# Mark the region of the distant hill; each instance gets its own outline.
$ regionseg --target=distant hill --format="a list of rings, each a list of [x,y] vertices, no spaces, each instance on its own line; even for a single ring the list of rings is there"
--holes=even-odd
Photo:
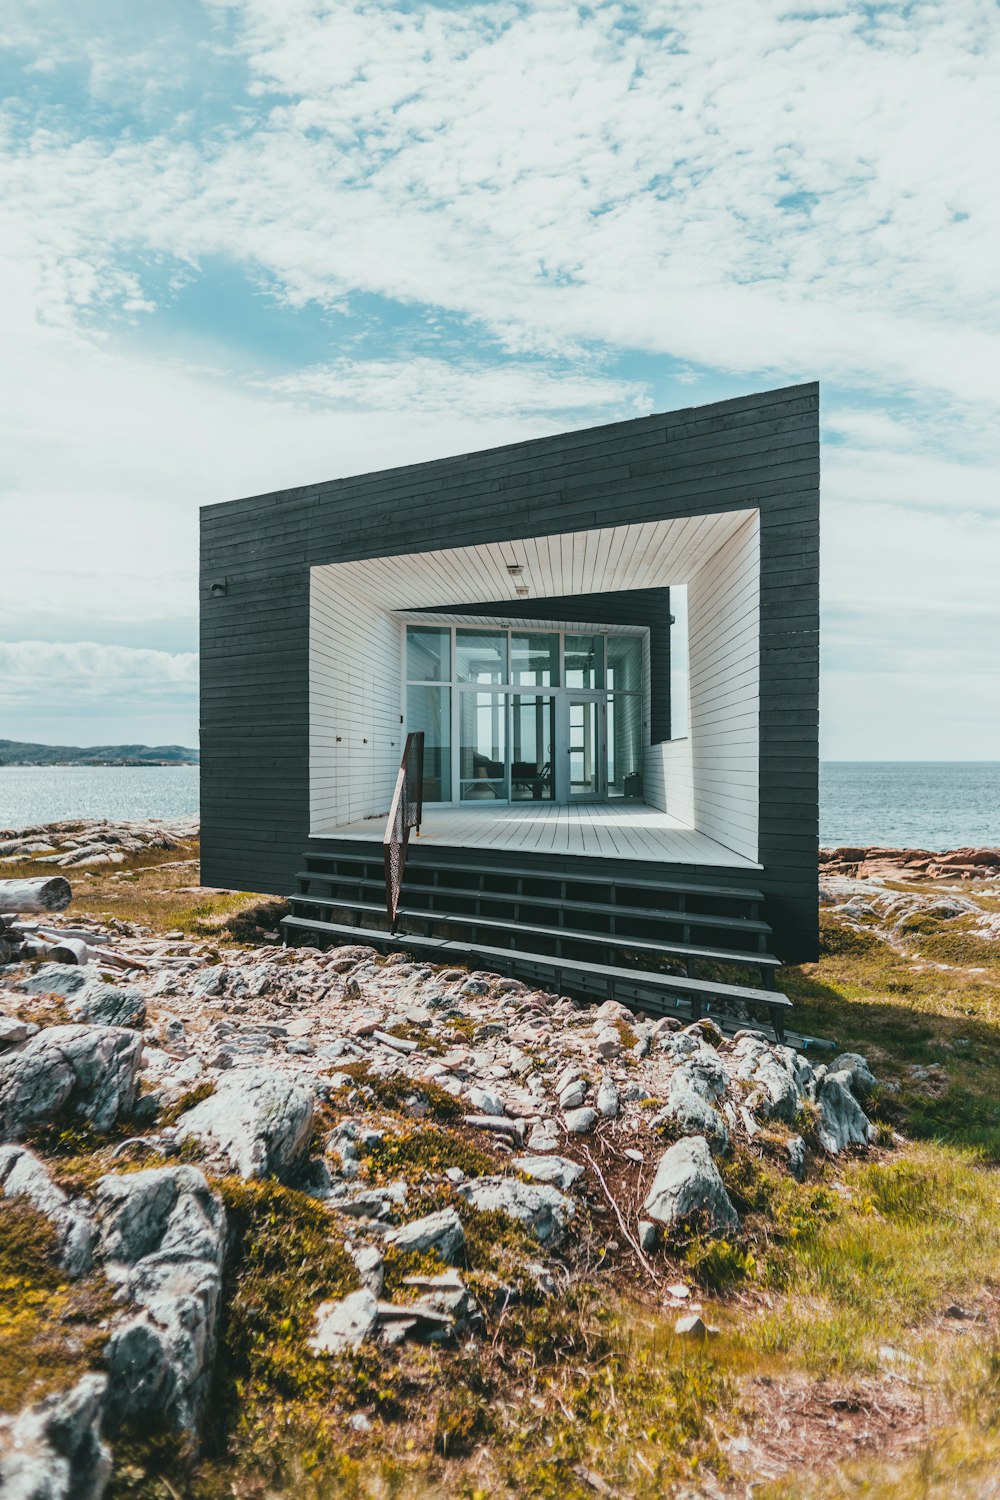
[[[160,765],[199,764],[199,751],[179,746],[111,745],[84,747],[44,745],[0,739],[0,765]]]

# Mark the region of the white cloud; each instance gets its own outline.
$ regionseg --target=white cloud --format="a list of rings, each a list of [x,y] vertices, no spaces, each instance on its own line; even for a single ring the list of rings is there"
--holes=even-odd
[[[151,700],[160,697],[189,697],[197,690],[198,662],[197,653],[172,653],[87,642],[50,642],[30,641],[0,642],[0,708],[9,709],[37,701],[41,683],[46,694],[66,704],[105,699],[117,702],[127,693]]]

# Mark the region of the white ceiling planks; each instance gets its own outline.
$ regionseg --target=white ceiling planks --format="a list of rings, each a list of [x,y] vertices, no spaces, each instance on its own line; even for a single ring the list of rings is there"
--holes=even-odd
[[[733,511],[588,530],[554,536],[527,537],[511,541],[330,564],[316,570],[330,576],[340,592],[361,597],[388,609],[413,609],[519,598],[518,587],[527,587],[529,597],[618,592],[684,583],[755,514],[752,510]],[[523,568],[518,576],[508,571],[511,565]]]

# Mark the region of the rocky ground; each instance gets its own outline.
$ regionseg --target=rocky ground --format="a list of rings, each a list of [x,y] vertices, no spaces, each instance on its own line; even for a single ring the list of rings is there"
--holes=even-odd
[[[874,1042],[805,1053],[773,1045],[750,1028],[727,1039],[712,1022],[651,1021],[612,1002],[590,1007],[485,973],[443,969],[363,948],[289,949],[263,939],[275,916],[241,913],[240,943],[199,903],[196,924],[157,931],[97,908],[58,917],[118,956],[119,967],[22,961],[0,969],[0,1276],[10,1306],[0,1313],[0,1491],[32,1500],[134,1495],[736,1495],[798,1473],[824,1432],[822,1471],[861,1451],[907,1454],[935,1418],[939,1396],[918,1388],[916,1341],[928,1335],[911,1290],[905,1330],[888,1311],[845,1334],[849,1305],[876,1296],[878,1247],[857,1248],[881,1220],[883,1255],[919,1192],[943,1256],[928,1313],[981,1342],[995,1325],[995,1304],[948,1238],[986,1230],[997,1194],[991,1173],[945,1180],[945,1164],[907,1143],[909,1096],[939,1102],[948,1079],[890,1054],[883,1028],[868,1028]],[[914,929],[974,924],[977,945],[999,936],[989,908],[952,892],[903,892],[837,875],[826,883],[827,921],[845,942],[903,951]],[[149,854],[145,842],[100,892],[106,903]],[[962,1204],[958,1228],[932,1224],[941,1191]],[[32,829],[37,848],[13,854],[47,862],[55,834]],[[956,966],[907,954],[907,968],[947,975]],[[825,1281],[840,1247],[843,1308]],[[821,964],[799,972],[808,1010]],[[158,850],[190,856],[187,829]],[[164,862],[146,867],[146,881],[164,880]]]

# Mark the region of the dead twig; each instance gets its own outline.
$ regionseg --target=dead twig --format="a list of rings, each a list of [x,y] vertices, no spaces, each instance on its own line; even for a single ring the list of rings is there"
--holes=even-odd
[[[589,1148],[584,1148],[584,1152],[594,1170],[603,1192],[615,1215],[622,1233],[641,1265],[654,1282],[659,1283],[661,1278],[655,1271],[641,1249],[637,1241],[630,1231],[620,1208],[611,1192],[598,1164]]]

